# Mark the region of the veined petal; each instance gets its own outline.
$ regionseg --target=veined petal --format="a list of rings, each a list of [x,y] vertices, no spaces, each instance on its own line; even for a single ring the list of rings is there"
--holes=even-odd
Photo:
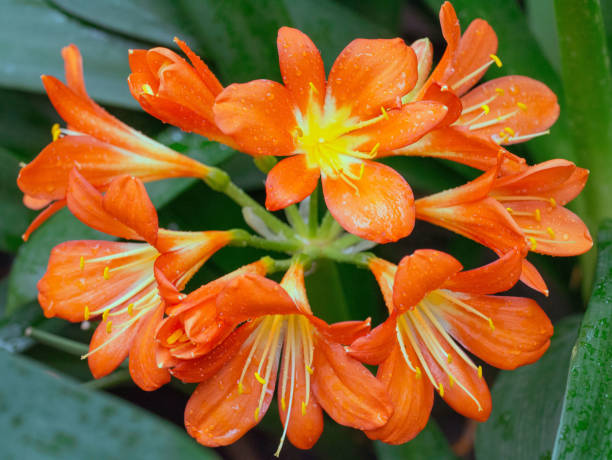
[[[492,294],[508,290],[515,285],[519,279],[522,269],[523,255],[517,250],[511,250],[496,260],[484,266],[474,269],[460,272],[444,282],[442,288],[460,292],[465,292],[473,294]]]
[[[218,96],[213,109],[217,126],[227,135],[231,136],[244,151],[252,155],[287,155],[294,151],[295,146],[292,132],[296,127],[292,95],[286,88],[278,83],[267,80],[256,80],[242,84],[233,84],[224,89]]]
[[[497,51],[498,42],[496,34],[489,24],[483,20],[478,18],[472,21],[461,37],[453,64],[454,72],[446,82],[446,83],[458,97],[463,95],[479,81],[486,72],[487,68],[484,68],[481,72],[473,73],[491,61],[491,55],[494,55]],[[468,80],[464,79],[473,74]]]
[[[396,342],[396,314],[392,313],[390,317],[381,324],[365,335],[356,339],[350,346],[347,351],[350,356],[366,364],[375,365],[379,364],[388,358]]]
[[[394,408],[393,414],[386,425],[375,430],[367,431],[366,435],[371,439],[375,439],[390,444],[400,444],[410,441],[426,426],[433,404],[433,387],[426,377],[409,369],[400,350],[399,345],[395,344],[389,356],[378,369],[377,377],[385,386]],[[419,360],[410,346],[405,348],[411,362],[415,363]]]
[[[130,374],[134,382],[142,389],[146,391],[152,391],[157,389],[170,381],[170,375],[167,369],[159,368],[156,361],[154,349],[158,346],[155,340],[155,332],[158,325],[162,320],[164,312],[164,306],[161,302],[159,306],[153,310],[140,320],[140,325],[129,352],[129,368]]]
[[[323,408],[337,423],[362,430],[367,430],[381,427],[388,421],[393,409],[383,385],[364,367],[354,359],[350,358],[339,344],[329,343],[320,338],[316,338],[313,363],[314,372],[312,389],[317,400]]]
[[[69,88],[82,97],[86,99],[90,99],[86,91],[84,82],[83,73],[82,58],[79,49],[74,43],[62,48],[61,54],[64,61],[64,65],[67,84]]]
[[[410,45],[416,55],[418,66],[418,76],[417,81],[414,87],[403,99],[409,101],[413,101],[416,95],[426,81],[430,73],[433,59],[433,46],[428,38],[423,38],[418,40],[417,40]]]
[[[515,369],[516,367],[532,363],[539,359],[549,346],[553,330],[553,326],[543,310],[531,299],[518,297],[453,294],[451,294],[491,320],[490,322],[460,307],[452,306],[438,310],[440,316],[449,327],[449,333],[471,352],[491,365],[501,369]]]
[[[521,137],[546,131],[557,120],[559,113],[559,107],[556,96],[547,86],[540,82],[523,76],[506,76],[483,83],[462,97],[462,103],[465,108],[487,105],[489,110],[484,115],[471,113],[464,115],[459,119],[458,123],[469,127],[473,133],[483,137],[492,138],[502,144],[511,144],[524,141]]]
[[[369,333],[371,326],[371,318],[368,318],[362,322],[357,320],[340,322],[329,325],[328,331],[331,337],[334,341],[343,345],[347,345],[352,343],[359,338]]]
[[[414,201],[412,191],[402,176],[388,166],[370,161],[363,161],[350,166],[354,176],[360,175],[360,166],[363,165],[363,172],[360,179],[351,182],[352,186],[339,177],[323,176],[322,181],[323,191],[326,203],[330,212],[343,228],[358,236],[381,244],[398,240],[410,234],[414,226],[413,207]]]
[[[203,82],[205,83],[211,93],[216,96],[222,91],[223,87],[214,74],[210,70],[207,65],[203,62],[201,58],[192,51],[185,42],[175,37],[174,42],[178,45],[188,58]]]
[[[401,313],[414,308],[427,293],[441,286],[444,282],[462,269],[461,264],[453,257],[445,253],[434,250],[417,250],[412,255],[406,256],[400,261],[395,278],[393,294],[394,307]]]
[[[378,149],[382,152],[399,148],[412,143],[416,141],[433,129],[445,118],[448,111],[447,107],[441,103],[430,101],[420,101],[406,104],[398,109],[393,109],[386,112],[386,117],[376,123],[352,132],[351,135],[362,136],[368,140],[356,148],[362,151],[369,152],[378,144]]]
[[[463,185],[428,196],[422,198],[418,200],[420,207],[448,207],[470,202],[477,201],[487,197],[494,183],[497,173],[497,168],[492,168],[477,178]]]
[[[297,29],[286,27],[281,27],[278,32],[277,45],[281,72],[285,86],[291,93],[302,114],[305,114],[312,97],[312,101],[322,106],[325,96],[325,72],[323,63],[320,53],[310,38]]]
[[[431,83],[423,96],[423,101],[435,101],[444,105],[447,109],[446,115],[437,126],[437,128],[441,128],[449,126],[455,122],[459,117],[463,109],[461,101],[455,94],[446,87],[441,87],[438,83]]]
[[[351,107],[351,114],[365,120],[380,114],[382,108],[398,107],[400,98],[412,90],[417,80],[417,61],[414,51],[400,38],[394,39],[378,39],[374,40],[358,39],[351,42],[340,54],[333,65],[328,77],[328,89],[338,108]]]
[[[457,126],[453,126],[433,130],[417,142],[394,151],[393,155],[419,156],[440,158],[457,162],[482,170],[488,170],[496,166],[500,153],[504,157],[501,167],[501,174],[510,174],[519,172],[527,168],[525,160],[510,153],[491,140],[479,137],[464,128]],[[385,156],[384,152],[379,156]]]
[[[36,217],[30,224],[22,236],[23,241],[27,241],[32,233],[34,231],[47,220],[57,212],[66,206],[66,200],[60,200],[52,203],[47,206],[44,210],[39,213]],[[25,195],[24,200],[25,202]]]
[[[540,292],[546,296],[550,295],[546,283],[536,268],[528,261],[524,258],[522,265],[522,270],[520,280],[524,283],[529,287]]]
[[[384,299],[389,315],[393,312],[395,308],[393,304],[393,289],[396,271],[397,271],[397,266],[381,258],[375,257],[370,260],[369,267],[376,279]]]
[[[272,168],[267,177],[266,182],[266,208],[271,211],[282,209],[290,205],[301,201],[311,194],[317,186],[320,174],[319,168],[308,168],[305,155],[301,154],[297,154],[282,160]]]

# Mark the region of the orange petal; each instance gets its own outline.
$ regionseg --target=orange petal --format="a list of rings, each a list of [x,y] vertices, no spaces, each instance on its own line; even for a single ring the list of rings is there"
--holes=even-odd
[[[107,234],[126,239],[133,239],[140,240],[141,236],[133,229],[121,222],[104,207],[104,198],[75,168],[71,171],[68,185],[67,198],[67,205],[74,216],[90,227]]]
[[[514,286],[519,279],[522,269],[523,255],[517,250],[511,250],[496,260],[484,266],[474,269],[460,272],[448,279],[441,287],[453,291],[466,292],[474,294],[492,294],[508,290]]]
[[[345,321],[332,324],[329,327],[329,332],[334,341],[343,345],[347,345],[350,344],[359,338],[369,333],[371,326],[371,317],[363,321]]]
[[[392,314],[387,320],[365,335],[356,339],[350,346],[347,351],[349,355],[362,362],[372,365],[377,365],[387,359],[396,341],[396,315]]]
[[[418,200],[420,208],[448,207],[470,202],[477,201],[487,197],[492,187],[497,174],[496,168],[492,168],[475,179],[463,185],[428,196],[422,198]]]
[[[548,347],[553,333],[553,326],[544,311],[532,299],[517,297],[455,294],[455,296],[490,319],[491,323],[479,316],[458,307],[440,310],[440,314],[449,328],[449,333],[472,353],[493,366],[502,369],[511,369],[534,362],[541,357]]]
[[[22,236],[23,241],[28,241],[31,234],[47,220],[66,205],[66,200],[59,200],[51,204],[37,215],[36,217],[30,224]]]
[[[497,52],[498,41],[495,32],[487,22],[479,18],[472,21],[461,37],[455,58],[453,64],[454,71],[446,83],[456,95],[461,96],[464,94],[478,82],[486,72],[486,68],[466,80],[462,83],[459,82],[492,60],[491,55]]]
[[[411,189],[401,175],[386,165],[368,161],[364,161],[351,165],[352,172],[356,175],[361,174],[359,166],[363,164],[363,173],[361,179],[353,181],[351,186],[339,178],[335,179],[329,176],[322,176],[323,192],[328,209],[333,216],[344,229],[362,238],[380,243],[384,243],[396,241],[410,234],[414,226],[413,209],[413,195]]]
[[[482,170],[488,170],[496,166],[500,153],[505,157],[501,167],[501,174],[510,174],[519,172],[527,168],[525,160],[510,153],[491,140],[479,137],[462,127],[452,126],[432,131],[417,142],[394,151],[393,155],[419,156],[440,158],[457,162]],[[383,151],[381,156],[385,156]]]
[[[552,206],[548,203],[544,203],[537,201],[508,201],[503,204],[512,209],[512,215],[518,225],[522,228],[531,251],[543,254],[558,256],[573,256],[581,254],[589,250],[593,244],[592,238],[584,222],[572,212],[561,206]],[[533,217],[536,213],[541,217],[538,221]],[[525,213],[531,215],[516,215],[519,213]]]
[[[129,368],[130,374],[134,382],[142,389],[146,391],[152,391],[157,389],[170,381],[170,375],[167,369],[159,368],[156,361],[154,349],[158,346],[155,340],[155,332],[158,325],[162,320],[164,312],[164,305],[160,303],[159,307],[149,313],[139,320],[140,326],[131,348],[129,356]]]
[[[39,300],[44,313],[47,317],[56,316],[75,322],[84,320],[86,305],[94,317],[93,312],[106,308],[110,305],[124,305],[132,298],[147,289],[155,282],[152,274],[153,260],[157,253],[154,249],[140,243],[123,243],[103,241],[69,241],[53,248],[46,273],[38,284]]]
[[[428,88],[425,92],[423,99],[426,101],[435,101],[440,103],[447,107],[447,114],[437,126],[437,128],[441,128],[449,126],[455,122],[459,117],[463,109],[460,99],[451,91],[449,91],[447,87],[442,87],[438,84],[434,82]]]
[[[300,312],[289,295],[278,283],[258,275],[247,274],[229,281],[217,299],[217,306],[220,318],[230,321],[244,321],[266,315],[281,314],[299,314]]]
[[[185,42],[175,37],[174,41],[181,49],[189,59],[196,71],[211,93],[216,96],[222,91],[223,87],[214,74],[210,70],[207,65],[203,62],[201,58],[192,51]]]
[[[77,46],[73,44],[70,44],[62,49],[61,55],[64,60],[65,74],[68,87],[83,98],[90,99],[86,91],[83,77],[82,58],[79,50]]]
[[[416,56],[418,64],[418,78],[414,88],[408,95],[407,99],[411,101],[424,84],[430,74],[433,58],[433,46],[428,38],[423,38],[414,42],[410,45]]]
[[[369,267],[374,275],[381,291],[389,314],[390,314],[394,311],[393,298],[393,288],[395,276],[397,270],[397,266],[383,259],[376,257],[370,259]]]
[[[501,204],[491,197],[484,199],[452,206],[439,208],[422,206],[418,199],[415,204],[417,218],[441,226],[461,235],[471,239],[500,253],[504,253],[516,248],[522,252],[527,250],[523,233]]]
[[[399,98],[411,91],[417,80],[417,61],[414,51],[399,38],[394,39],[378,39],[374,40],[358,39],[351,42],[340,54],[333,65],[328,78],[328,84],[329,90],[335,101],[337,108],[351,107],[351,114],[365,120],[381,114],[381,106],[387,108],[400,106]]]
[[[320,174],[319,168],[307,168],[306,155],[298,154],[282,160],[272,168],[267,177],[266,182],[266,208],[271,211],[282,209],[290,205],[301,201],[311,194],[317,186]]]
[[[446,106],[441,103],[429,101],[420,101],[406,104],[398,109],[387,110],[385,117],[378,122],[363,128],[353,131],[350,135],[361,136],[369,140],[357,147],[360,151],[371,152],[378,144],[378,149],[382,152],[399,148],[416,141],[433,129],[446,117],[448,110]]]
[[[429,84],[436,82],[444,85],[453,72],[453,65],[458,48],[461,35],[460,25],[454,9],[450,2],[446,1],[441,7],[439,15],[442,32],[447,45],[443,55],[440,61],[433,71],[426,83],[422,89],[422,94],[428,88]]]
[[[244,373],[241,386],[237,385],[242,374],[253,341],[249,338],[223,367],[214,376],[200,384],[190,398],[185,409],[185,425],[188,433],[203,445],[211,447],[223,446],[233,443],[259,422],[268,409],[273,394],[278,364],[273,365],[271,373],[267,381],[268,388],[265,392],[261,409],[257,413],[262,387],[255,375],[259,365],[259,354],[255,353]],[[278,360],[278,352],[273,359]]]
[[[399,263],[394,285],[393,298],[395,308],[401,313],[414,308],[427,293],[438,288],[449,278],[459,272],[462,268],[461,264],[453,257],[445,253],[434,250],[417,250],[412,255],[406,256]]]
[[[459,120],[460,124],[469,125],[472,132],[480,136],[493,139],[503,144],[511,144],[525,140],[511,140],[515,137],[539,133],[545,131],[557,120],[559,113],[559,107],[556,96],[547,86],[540,82],[523,76],[507,76],[483,83],[462,97],[463,108],[479,107],[486,103],[490,111],[482,116],[480,111],[462,116]],[[494,124],[479,128],[478,125],[490,121]],[[504,117],[510,114],[514,114],[508,118],[495,122],[498,117]],[[475,116],[479,117],[477,121],[471,123]]]
[[[536,268],[528,261],[524,258],[522,266],[522,271],[521,275],[520,280],[524,283],[529,287],[547,296],[549,295],[549,291],[546,284],[544,280]]]
[[[362,365],[347,355],[341,345],[327,342],[320,338],[316,338],[313,362],[314,371],[312,389],[317,400],[330,417],[340,424],[363,430],[368,430],[381,427],[388,421],[393,409],[383,385]]]
[[[377,377],[385,386],[394,408],[393,414],[386,425],[378,429],[365,432],[370,439],[375,439],[390,444],[402,444],[414,438],[426,426],[433,404],[433,387],[427,378],[410,370],[405,362],[400,349],[396,343],[390,355],[378,369]],[[410,346],[405,348],[411,362],[415,363],[419,360]]]
[[[281,27],[278,32],[277,43],[281,73],[286,87],[291,93],[302,114],[306,113],[310,100],[323,106],[326,91],[325,82],[325,72],[323,63],[320,53],[310,38],[299,30],[287,27]]]
[[[217,126],[227,135],[231,136],[245,152],[254,155],[285,155],[293,152],[295,146],[292,132],[296,126],[296,122],[293,112],[294,108],[291,94],[283,85],[267,80],[256,80],[243,84],[233,84],[224,89],[217,98],[213,109]]]

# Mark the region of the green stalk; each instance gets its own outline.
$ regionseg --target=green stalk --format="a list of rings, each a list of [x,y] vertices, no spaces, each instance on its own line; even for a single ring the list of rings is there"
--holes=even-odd
[[[286,207],[284,211],[288,221],[298,234],[304,236],[308,236],[308,230],[306,225],[300,214],[298,209],[296,205],[291,205]]]
[[[321,239],[334,239],[341,233],[342,229],[340,225],[333,217],[329,211],[328,211],[323,218],[318,232]]]
[[[295,240],[274,241],[250,234],[246,231],[241,229],[231,230],[232,236],[232,241],[230,244],[234,246],[249,246],[261,249],[292,254],[300,251],[302,247],[301,243]]]
[[[312,237],[316,236],[317,231],[319,222],[318,213],[318,204],[319,192],[317,186],[310,196],[309,208],[308,223],[308,236]]]
[[[84,383],[80,386],[87,388],[92,389],[101,389],[113,387],[120,384],[131,381],[131,377],[128,369],[121,369],[113,373],[104,377],[98,379],[94,379]]]
[[[32,327],[28,327],[24,332],[24,335],[31,337],[40,343],[79,357],[85,354],[89,351],[89,347],[85,344],[78,342]]]

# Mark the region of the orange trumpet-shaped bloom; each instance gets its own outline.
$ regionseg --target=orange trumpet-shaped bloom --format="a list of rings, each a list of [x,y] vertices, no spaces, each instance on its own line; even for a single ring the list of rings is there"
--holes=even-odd
[[[141,243],[102,241],[71,241],[58,245],[52,250],[47,271],[38,284],[39,301],[47,317],[57,316],[72,321],[102,319],[91,340],[88,362],[93,375],[98,378],[110,373],[129,355],[130,372],[135,382],[145,390],[153,390],[167,382],[170,377],[167,370],[158,368],[155,358],[155,331],[164,314],[164,307],[154,275],[155,269],[180,290],[202,264],[216,251],[231,241],[230,232],[176,232],[158,228],[157,215],[140,180],[129,176],[118,177],[110,185],[104,197],[74,169],[70,177],[67,195],[68,206],[75,216],[91,227],[117,237],[145,241]]]
[[[421,100],[429,93],[433,84],[437,84],[460,98],[459,118],[450,126],[442,126],[427,135],[417,142],[397,150],[393,154],[439,157],[463,163],[479,169],[486,170],[494,166],[497,161],[498,152],[504,152],[506,159],[502,166],[502,173],[518,172],[525,168],[525,161],[501,148],[498,144],[512,144],[525,141],[548,132],[548,128],[558,119],[559,108],[555,94],[545,84],[524,76],[508,76],[494,79],[473,88],[491,65],[502,66],[501,60],[496,56],[498,42],[496,34],[487,22],[481,19],[474,20],[462,35],[458,19],[451,4],[447,2],[442,5],[440,12],[440,21],[447,47],[441,60],[434,70],[430,73],[433,49],[428,39],[417,40],[412,46],[417,55],[419,78],[416,87],[405,97],[405,101]]]
[[[352,344],[348,353],[369,364],[380,364],[377,377],[385,386],[394,405],[394,412],[386,426],[365,432],[371,438],[394,444],[407,442],[419,433],[426,424],[433,404],[433,388],[457,412],[479,421],[487,420],[491,410],[491,397],[480,367],[475,365],[458,343],[475,355],[494,366],[503,369],[512,369],[536,361],[548,348],[553,330],[552,325],[543,310],[532,299],[490,295],[510,288],[518,279],[521,269],[521,255],[515,250],[492,263],[473,270],[463,271],[459,262],[447,254],[432,250],[419,250],[401,260],[399,267],[378,258],[372,259],[370,266],[382,290],[390,315],[385,322]]]
[[[266,183],[266,207],[270,210],[278,210],[304,199],[314,190],[320,177],[327,206],[334,218],[348,231],[361,237],[381,243],[397,240],[409,234],[414,224],[412,191],[402,176],[387,166],[371,161],[382,153],[414,142],[432,129],[446,117],[448,110],[444,103],[425,101],[402,104],[401,97],[413,87],[417,78],[417,63],[414,51],[400,39],[384,40],[354,40],[338,56],[326,80],[322,59],[316,47],[308,37],[298,30],[284,27],[279,30],[277,42],[283,85],[269,80],[259,80],[228,86],[218,95],[213,109],[218,127],[234,139],[240,149],[252,155],[280,155],[289,157],[281,161],[270,171]]]
[[[234,146],[233,141],[216,127],[212,108],[216,97],[224,88],[206,65],[183,41],[176,38],[174,40],[188,57],[191,65],[176,53],[166,48],[159,47],[148,50],[130,50],[129,57],[131,73],[128,79],[130,90],[133,96],[148,113],[164,122],[180,127],[184,131],[197,133],[210,139]]]
[[[147,137],[116,119],[93,101],[85,90],[80,52],[74,44],[61,50],[65,65],[67,85],[54,77],[43,75],[42,80],[50,100],[61,117],[66,121],[68,129],[60,129],[57,124],[52,129],[53,141],[33,161],[21,169],[17,181],[19,187],[25,194],[24,203],[35,210],[47,207],[30,226],[24,235],[24,240],[52,214],[65,205],[66,195],[70,171],[75,167],[93,185],[99,190],[105,190],[113,179],[124,174],[130,174],[146,182],[173,177],[207,177],[208,167],[173,150]]]
[[[528,168],[522,172],[497,179],[494,168],[468,184],[420,199],[415,204],[417,218],[439,225],[476,241],[502,254],[514,248],[555,256],[572,256],[584,253],[592,247],[592,239],[586,226],[581,219],[563,206],[577,196],[584,186],[588,177],[588,171],[566,160],[555,159]],[[534,267],[525,260],[521,280],[543,293],[548,293],[545,283]]]
[[[227,445],[235,441],[256,425],[269,407],[277,379],[280,418],[284,426],[279,452],[286,435],[292,444],[303,449],[310,448],[320,437],[323,427],[323,409],[338,423],[360,429],[373,429],[383,426],[391,416],[392,410],[383,386],[359,362],[348,356],[340,343],[352,340],[370,329],[359,322],[341,323],[330,326],[312,315],[305,293],[302,264],[295,262],[287,273],[280,285],[259,275],[249,274],[234,278],[224,288],[216,300],[217,315],[224,321],[244,323],[204,359],[210,356],[223,361],[223,366],[197,387],[186,407],[185,420],[187,431],[202,444],[209,446]],[[215,365],[211,358],[207,364]]]

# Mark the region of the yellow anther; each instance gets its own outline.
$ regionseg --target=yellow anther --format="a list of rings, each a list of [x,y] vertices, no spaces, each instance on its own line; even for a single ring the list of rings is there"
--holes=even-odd
[[[491,318],[488,318],[489,327],[490,327],[493,332],[495,329],[495,327]]]
[[[282,397],[281,400],[281,407],[283,411],[286,411],[286,402],[284,397]]]
[[[266,380],[260,376],[261,375],[257,372],[254,373],[255,377],[260,384],[264,385],[266,384]]]
[[[317,88],[316,87],[313,82],[309,82],[309,86],[312,91],[316,94],[320,93],[319,92]]]
[[[499,117],[496,117],[496,121],[501,122],[503,120],[501,116],[497,116]]]
[[[312,368],[308,365],[305,366],[307,371],[310,375],[313,375],[314,372]]]
[[[369,153],[368,155],[373,158],[376,154],[380,146],[380,143],[376,143],[375,145]]]
[[[549,201],[551,205],[553,208],[556,207],[557,204],[555,199],[552,197],[548,199],[550,200]]]
[[[300,127],[296,127],[296,133],[297,137],[303,137],[303,131]]]
[[[240,394],[240,395],[244,393],[244,388],[242,382],[238,382],[238,394]]]
[[[500,68],[502,67],[502,62],[500,58],[496,55],[495,54],[491,54],[489,57],[492,59],[499,69]]]
[[[444,388],[442,383],[439,383],[439,388],[438,386],[439,393],[441,397],[444,397]]]
[[[478,367],[478,377],[481,378],[482,378],[482,367],[480,364]]]
[[[452,387],[454,383],[454,379],[452,375],[449,374],[449,383],[450,387]]]
[[[184,334],[179,338],[179,342],[183,343],[190,340],[188,336]]]
[[[447,356],[447,362],[448,364],[452,363],[452,357],[449,353]]]
[[[129,305],[128,303],[127,311],[130,316],[133,316],[134,312],[133,313],[134,303],[130,303]]]
[[[363,163],[360,164],[360,169],[359,173],[357,177],[358,180],[361,180],[363,176],[365,168],[365,164]]]
[[[495,92],[499,94],[499,95],[503,95],[504,93],[504,89],[500,88],[495,88]]]
[[[505,127],[504,130],[505,131],[511,135],[512,136],[513,136],[515,135],[515,131],[510,127]]]
[[[422,374],[420,368],[421,367],[416,367],[415,371],[416,375],[416,378],[419,379],[421,378]]]
[[[259,419],[260,408],[259,407],[255,409],[254,414],[255,421],[258,421]]]
[[[167,343],[171,345],[175,343],[179,338],[182,334],[182,332],[180,329],[176,329],[167,339]]]
[[[540,222],[541,220],[541,212],[539,208],[537,208],[534,212],[534,216],[537,222]]]
[[[107,265],[104,269],[103,276],[105,280],[108,280],[110,277],[109,271],[109,267]]]
[[[110,334],[112,331],[112,321],[108,321],[106,325],[106,330],[107,334]]]
[[[536,250],[537,246],[537,242],[534,237],[529,237],[528,239],[530,243],[530,248],[532,251]]]
[[[389,118],[388,114],[385,108],[383,107],[385,106],[381,106],[381,111],[383,116],[387,121]]]
[[[517,102],[517,107],[522,110],[525,111],[527,108],[526,104],[525,104],[521,102]]]
[[[555,239],[556,237],[554,230],[550,227],[547,227],[546,230],[552,239]]]
[[[90,311],[88,306],[86,305],[85,304],[84,311],[84,320],[89,320],[90,316]]]
[[[83,270],[84,268],[85,261],[83,256],[80,257],[79,267],[80,265],[80,270]]]
[[[150,95],[154,95],[154,93],[151,86],[148,84],[143,84],[142,87],[142,92],[145,94]]]
[[[304,401],[302,401],[301,406],[301,410],[302,416],[305,416],[306,414],[306,405]]]
[[[500,131],[498,135],[499,135],[500,138],[506,139],[508,137],[508,133],[504,130],[503,130],[501,131]]]
[[[55,141],[60,137],[61,131],[60,125],[57,123],[56,123],[52,125],[51,132],[52,136],[52,140]]]
[[[490,111],[490,107],[486,104],[484,104],[480,106],[486,116]]]
[[[108,317],[110,310],[111,309],[108,309],[104,310],[102,318],[103,321],[106,321]]]

